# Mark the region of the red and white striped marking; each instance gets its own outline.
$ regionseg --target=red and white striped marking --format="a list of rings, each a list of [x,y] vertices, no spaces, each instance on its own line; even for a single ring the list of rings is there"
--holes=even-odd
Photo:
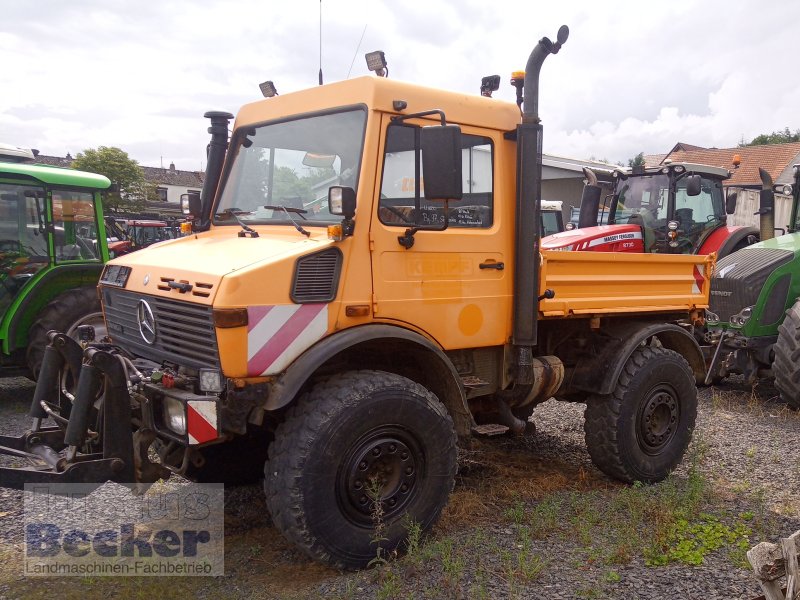
[[[260,376],[280,373],[297,357],[327,333],[328,325],[328,304],[316,304],[257,306],[248,308],[248,376]]]
[[[219,437],[218,430],[217,403],[214,401],[197,401],[189,400],[186,405],[187,415],[187,431],[189,444],[199,444],[213,440]]]
[[[702,289],[705,279],[703,271],[703,265],[695,265],[693,271],[692,294],[702,294]]]

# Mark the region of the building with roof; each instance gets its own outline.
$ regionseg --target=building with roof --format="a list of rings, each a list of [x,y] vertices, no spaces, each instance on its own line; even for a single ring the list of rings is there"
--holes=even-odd
[[[172,219],[182,217],[180,206],[180,196],[191,191],[201,192],[205,173],[201,171],[189,171],[176,169],[174,163],[170,163],[169,168],[141,166],[146,182],[155,186],[159,197],[159,201],[147,203],[145,214],[139,215],[143,218],[161,218]],[[60,167],[69,168],[75,159],[69,153],[64,157],[37,154],[35,159],[37,163]]]

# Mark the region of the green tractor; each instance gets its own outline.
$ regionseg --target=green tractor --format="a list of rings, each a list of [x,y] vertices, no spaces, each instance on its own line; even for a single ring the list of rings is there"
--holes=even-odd
[[[109,258],[100,192],[110,187],[110,180],[100,175],[33,163],[32,151],[0,144],[0,374],[37,376],[47,343],[46,334],[49,329],[64,330],[77,339],[79,325],[93,325],[98,340],[106,334],[96,287],[103,265]]]
[[[760,168],[762,187],[760,194],[761,236],[763,241],[744,248],[717,261],[711,285],[710,305],[706,318],[711,345],[708,349],[710,361],[706,383],[716,381],[732,373],[744,375],[745,381],[751,384],[763,376],[774,375],[776,387],[784,401],[796,410],[800,408],[800,223],[800,164],[794,166],[794,184],[774,186],[769,174]],[[786,234],[774,238],[774,190],[792,195],[791,219]]]

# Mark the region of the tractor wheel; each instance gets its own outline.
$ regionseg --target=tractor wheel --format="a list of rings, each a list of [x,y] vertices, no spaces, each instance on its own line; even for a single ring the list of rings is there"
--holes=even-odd
[[[76,339],[78,326],[83,325],[92,325],[95,329],[95,336],[98,340],[107,335],[99,299],[97,295],[96,287],[82,287],[63,292],[44,307],[31,327],[30,331],[26,358],[28,367],[34,380],[38,375],[42,362],[47,341],[46,333],[51,330],[59,330]]]
[[[611,477],[630,483],[636,481],[652,483],[662,480],[679,464],[689,444],[697,413],[697,393],[694,376],[686,360],[677,352],[663,348],[642,346],[636,349],[626,362],[614,391],[609,395],[589,397],[585,411],[585,437],[590,456],[597,467]]]
[[[451,417],[433,393],[407,378],[386,372],[361,370],[342,373],[319,382],[288,411],[285,421],[278,427],[265,468],[265,491],[273,522],[283,535],[313,558],[340,568],[361,568],[401,547],[408,535],[408,526],[413,523],[426,532],[437,520],[453,487],[457,463],[456,435]]]
[[[774,349],[775,355],[773,369],[775,380],[775,386],[783,400],[793,409],[800,410],[800,299],[786,312],[785,317],[778,330],[778,337]]]

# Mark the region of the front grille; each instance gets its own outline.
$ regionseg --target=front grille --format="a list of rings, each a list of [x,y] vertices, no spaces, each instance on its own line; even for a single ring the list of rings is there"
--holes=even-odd
[[[337,292],[342,260],[342,253],[336,248],[332,248],[310,255],[305,256],[297,260],[293,284],[290,296],[293,302],[298,303],[323,302],[330,302],[335,299]]]
[[[711,283],[710,310],[719,316],[722,321],[728,321],[732,315],[736,314],[746,307],[755,305],[767,279],[776,269],[790,261],[794,255],[792,251],[772,248],[758,248],[746,247],[717,261]]]
[[[167,361],[179,365],[197,368],[220,368],[219,355],[211,307],[169,299],[156,297],[102,286],[103,305],[109,334],[114,342],[134,355],[158,362]],[[139,330],[138,313],[139,302],[145,300],[152,310],[156,325],[156,337],[152,345],[145,342]]]

